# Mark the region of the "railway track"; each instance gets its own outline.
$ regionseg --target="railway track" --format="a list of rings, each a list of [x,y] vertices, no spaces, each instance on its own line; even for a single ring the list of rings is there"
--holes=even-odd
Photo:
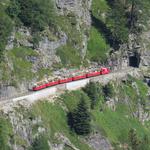
[[[105,84],[111,80],[122,79],[129,74],[133,76],[137,76],[141,73],[139,69],[129,67],[129,68],[122,70],[118,71],[114,71],[108,74],[104,75],[102,75],[94,77],[88,78],[81,80],[71,82],[58,85],[44,89],[39,91],[33,92],[29,91],[28,93],[25,93],[19,96],[14,97],[6,99],[0,99],[0,104],[3,104],[11,102],[16,102],[22,100],[27,100],[31,102],[36,101],[36,100],[46,98],[46,97],[58,94],[60,91],[71,90],[75,90],[83,87],[88,83],[91,81],[99,82],[103,84]]]

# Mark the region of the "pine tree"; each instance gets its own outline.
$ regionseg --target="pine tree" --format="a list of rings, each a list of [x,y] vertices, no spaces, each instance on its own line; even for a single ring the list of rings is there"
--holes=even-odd
[[[91,130],[90,121],[91,121],[90,114],[89,112],[87,103],[86,103],[84,98],[82,97],[81,101],[80,102],[77,106],[77,108],[73,111],[72,116],[72,126],[75,132],[80,135],[85,135],[89,134]]]

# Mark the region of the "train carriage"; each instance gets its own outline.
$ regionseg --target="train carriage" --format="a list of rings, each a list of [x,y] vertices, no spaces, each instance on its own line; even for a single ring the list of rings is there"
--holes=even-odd
[[[68,78],[61,79],[57,82],[60,84],[71,82],[73,80],[72,77],[70,77]]]
[[[41,81],[37,83],[35,83],[37,84],[33,86],[32,90],[35,91],[41,90],[48,87],[54,86],[56,85],[70,82],[80,80],[87,78],[93,77],[101,75],[104,75],[110,73],[110,72],[109,68],[104,67],[102,68],[98,71],[91,72],[83,74],[83,71],[82,74],[71,77],[65,77],[60,79],[56,78],[55,78],[48,80]]]
[[[81,75],[73,77],[73,81],[84,79],[86,78],[86,73],[85,75]]]
[[[86,74],[87,78],[97,76],[101,74],[101,72],[99,71],[95,71],[97,72],[88,73]]]

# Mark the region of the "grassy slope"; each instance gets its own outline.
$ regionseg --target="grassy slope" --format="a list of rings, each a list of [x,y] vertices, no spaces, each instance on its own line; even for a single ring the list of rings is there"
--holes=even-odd
[[[128,116],[126,116],[118,111],[114,112],[110,110],[105,110],[105,111],[100,113],[99,111],[93,111],[93,116],[94,114],[95,121],[94,121],[96,125],[103,129],[103,130],[108,138],[112,143],[117,143],[119,142],[124,143],[128,143],[128,135],[129,131],[131,128],[135,128],[137,131],[140,137],[143,137],[144,134],[147,134],[148,130],[137,120],[136,119],[128,118]]]
[[[92,26],[90,33],[90,38],[88,42],[88,58],[89,56],[90,60],[95,61],[101,61],[101,62],[105,61],[107,57],[106,54],[108,51],[109,46],[107,45],[105,40],[101,34],[102,33],[99,33],[97,29],[93,27]]]
[[[66,113],[60,106],[56,104],[52,104],[48,102],[40,102],[34,105],[33,104],[32,110],[32,114],[36,116],[40,115],[43,122],[42,126],[43,125],[47,130],[47,135],[48,135],[51,142],[57,142],[59,143],[61,141],[56,140],[54,136],[54,133],[59,132],[66,136],[77,148],[84,150],[84,149],[89,150],[91,149],[83,142],[73,133],[70,132],[67,124],[67,120]]]
[[[12,132],[12,127],[9,121],[5,118],[1,116],[0,117],[0,149],[3,150],[9,150],[8,142],[10,142],[9,139],[10,141],[10,137],[13,133]]]
[[[104,102],[105,100],[105,96],[100,96],[99,101],[94,109],[91,110],[92,123],[92,127],[93,131],[98,130],[103,136],[107,137],[112,144],[116,148],[114,149],[119,149],[119,144],[130,144],[129,137],[129,130],[133,128],[136,129],[137,135],[141,141],[145,135],[150,135],[149,122],[145,122],[145,125],[138,121],[132,114],[137,108],[137,97],[139,98],[135,91],[136,96],[132,96],[135,89],[131,86],[133,81],[137,83],[139,90],[141,94],[141,102],[147,98],[146,93],[147,95],[147,87],[142,81],[138,80],[132,79],[132,82],[123,83],[118,85],[116,83],[113,90],[112,98],[117,97],[119,98],[119,102],[115,105],[116,107],[115,112],[107,107]],[[67,112],[72,111],[77,105],[82,97],[84,96],[90,106],[90,98],[81,90],[79,91],[66,92],[58,99],[53,103],[46,101],[40,101],[32,105],[31,109],[29,111],[25,110],[19,109],[19,113],[22,113],[26,119],[32,118],[33,119],[41,117],[42,122],[38,122],[32,126],[33,136],[37,133],[39,127],[45,128],[47,132],[44,132],[44,136],[43,141],[48,139],[53,143],[62,143],[55,137],[55,133],[61,133],[65,136],[78,148],[82,150],[91,150],[86,143],[84,143],[81,137],[76,135],[73,131],[71,131],[67,123]],[[4,136],[5,139],[8,139],[8,135],[13,133],[12,132],[9,127],[2,124],[2,128],[6,128],[0,131],[7,131],[4,134],[1,132],[2,137]],[[22,145],[26,145],[24,140],[19,137],[18,138],[16,134],[14,139],[18,144]],[[130,108],[125,101],[125,97],[129,97]],[[117,91],[119,94],[114,93]],[[67,146],[65,149],[69,149]],[[41,143],[45,143],[44,141]]]
[[[66,16],[60,16],[56,18],[56,22],[60,29],[64,32],[65,32],[68,38],[67,43],[66,45],[61,47],[57,49],[57,55],[60,56],[62,63],[62,65],[66,67],[66,66],[70,65],[73,66],[77,66],[81,65],[81,57],[79,53],[81,45],[82,39],[82,32],[76,29],[77,21],[76,22],[76,18],[73,13],[72,15],[71,13]]]
[[[140,94],[139,96],[134,86],[132,86],[132,83],[128,82],[124,84],[120,85],[116,85],[114,86],[118,92],[118,94],[114,94],[115,97],[116,95],[119,99],[119,103],[116,105],[116,109],[115,111],[111,111],[111,110],[107,108],[102,112],[97,111],[99,110],[94,110],[93,112],[94,120],[95,124],[99,127],[113,144],[121,143],[129,143],[129,137],[128,139],[129,130],[132,128],[136,129],[137,133],[137,134],[141,140],[144,136],[145,135],[150,135],[149,129],[148,125],[144,126],[134,117],[133,116],[133,112],[137,111],[138,107],[138,103],[140,103],[144,109],[148,99],[147,95],[148,89],[147,85],[145,85],[142,81],[134,79],[132,79],[133,82],[137,84]],[[129,100],[128,105],[124,103],[124,102],[127,97]]]
[[[107,1],[105,0],[93,0],[92,3],[92,14],[97,18],[103,21],[105,21],[105,19],[102,14],[107,12],[109,8],[108,4],[107,6]]]
[[[109,44],[107,44],[106,40],[103,36],[101,32],[97,30],[94,26],[92,26],[90,32],[89,36],[87,56],[90,60],[95,61],[97,61],[104,62],[106,59],[107,58],[106,55],[109,49]],[[108,10],[109,8],[106,1],[104,0],[93,0],[92,3],[92,15],[99,20],[102,20],[100,21],[105,22],[105,14]]]
[[[11,60],[10,63],[12,68],[11,69],[9,68],[8,67],[7,63],[3,62],[4,63],[0,63],[0,67],[4,70],[2,73],[2,81],[9,81],[9,84],[16,86],[17,82],[19,81],[28,80],[28,81],[32,79],[36,76],[39,80],[45,75],[49,75],[51,74],[51,70],[49,69],[42,68],[37,71],[37,73],[32,72],[33,63],[28,60],[29,57],[38,57],[38,53],[32,49],[23,47],[18,47],[20,48],[15,48],[10,51],[7,51],[6,55],[7,55],[9,60]]]
[[[60,58],[63,66],[71,66],[69,67],[79,66],[81,63],[81,58],[79,54],[76,49],[71,46],[67,45],[66,45],[62,47],[57,50],[57,54]]]
[[[33,77],[33,73],[31,72],[32,64],[31,62],[27,61],[27,58],[25,57],[32,56],[37,56],[37,53],[35,52],[31,49],[24,48],[20,47],[21,48],[15,48],[12,50],[8,52],[8,55],[9,57],[12,61],[13,62],[14,74],[17,75],[20,80],[23,79],[28,79],[28,80],[32,78]]]

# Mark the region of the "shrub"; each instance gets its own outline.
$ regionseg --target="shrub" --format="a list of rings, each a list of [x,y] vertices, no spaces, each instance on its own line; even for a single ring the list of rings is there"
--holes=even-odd
[[[109,83],[103,87],[103,92],[105,97],[112,97],[113,93],[113,87],[111,83]]]
[[[48,139],[44,136],[43,135],[41,136],[36,139],[35,140],[32,145],[32,146],[31,150],[49,150]]]
[[[11,20],[8,16],[3,13],[0,13],[0,63],[3,57],[1,56],[3,56],[3,52],[5,48],[6,42],[7,44],[7,39],[9,35],[12,30],[12,25],[13,27]]]
[[[18,17],[25,26],[33,28],[32,29],[32,31],[40,31],[44,30],[45,27],[50,25],[54,24],[54,13],[53,4],[51,0],[25,0],[27,1],[21,0],[11,0],[10,6],[8,7],[7,12],[9,16],[14,17]]]
[[[95,107],[97,103],[100,98],[101,95],[102,97],[102,91],[100,85],[100,84],[92,82],[88,83],[90,84],[87,84],[85,88],[83,88],[83,91],[90,97],[91,101],[91,108],[94,109],[94,107]]]

